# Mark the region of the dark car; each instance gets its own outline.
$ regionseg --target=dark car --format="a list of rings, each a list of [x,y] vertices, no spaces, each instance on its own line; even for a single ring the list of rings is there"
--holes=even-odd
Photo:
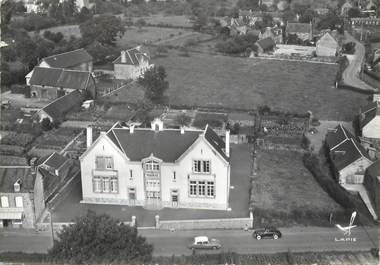
[[[254,237],[258,240],[268,238],[275,239],[279,239],[282,235],[280,231],[273,227],[267,227],[263,229],[259,229],[254,231],[253,236]]]

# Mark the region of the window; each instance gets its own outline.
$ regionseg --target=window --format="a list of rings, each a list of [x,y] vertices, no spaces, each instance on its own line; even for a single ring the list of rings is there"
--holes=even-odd
[[[214,197],[215,192],[215,188],[214,183],[213,181],[208,181],[207,184],[207,196],[212,197]]]
[[[134,171],[130,170],[130,179],[133,179],[133,172]]]
[[[198,173],[209,173],[211,172],[210,167],[210,161],[208,160],[194,160],[193,163],[193,172]]]
[[[112,157],[105,157],[100,156],[96,157],[96,162],[95,160],[96,165],[96,169],[104,170],[105,169],[113,169],[113,161]]]
[[[189,188],[190,196],[207,197],[215,197],[215,185],[214,181],[194,181],[192,179],[189,183]]]
[[[176,172],[174,170],[173,175],[173,182],[177,181],[176,180]]]
[[[94,177],[93,180],[93,192],[94,192],[98,193],[102,191],[101,182],[101,177]]]
[[[145,163],[145,170],[148,171],[159,171],[159,163],[155,161],[149,161]]]
[[[195,181],[190,181],[190,195],[197,195],[197,191],[196,190],[197,186],[197,182]]]
[[[206,184],[205,186],[205,181],[199,181],[198,184],[198,195],[201,196],[205,196],[205,188]]]
[[[112,194],[113,193],[117,193],[118,191],[118,178],[116,177],[111,177],[110,185],[111,189]]]
[[[108,177],[104,177],[102,178],[103,186],[103,192],[105,193],[109,193],[110,191],[110,178]]]
[[[17,197],[15,197],[15,204],[17,208],[23,208],[23,197],[19,196]]]
[[[2,196],[1,199],[1,207],[8,208],[9,206],[8,197],[6,196]]]

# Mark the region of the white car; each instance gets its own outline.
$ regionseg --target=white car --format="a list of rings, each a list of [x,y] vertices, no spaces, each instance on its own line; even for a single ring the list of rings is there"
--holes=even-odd
[[[216,239],[214,239],[208,240],[210,239],[206,236],[197,236],[196,238],[195,236],[193,243],[188,247],[191,249],[220,249],[221,247],[220,241]]]

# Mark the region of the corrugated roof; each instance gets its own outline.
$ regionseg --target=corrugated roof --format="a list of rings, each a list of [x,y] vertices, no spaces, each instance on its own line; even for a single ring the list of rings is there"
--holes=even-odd
[[[30,81],[30,85],[48,86],[55,87],[61,87],[65,88],[85,90],[89,81],[91,77],[91,72],[73,70],[69,70],[54,68],[35,67],[32,75]]]
[[[43,108],[41,109],[55,120],[61,120],[66,113],[73,108],[77,106],[80,106],[83,100],[83,97],[81,93],[77,90],[74,91],[57,99],[49,104]]]
[[[205,135],[205,139],[227,160],[228,160],[223,151],[224,143],[211,128],[206,128],[206,130],[186,130],[183,135],[179,130],[169,129],[165,129],[161,131],[156,131],[149,129],[145,129],[135,128],[133,133],[130,133],[129,128],[113,128],[106,134],[124,154],[125,153],[127,157],[133,161],[139,161],[150,156],[152,154],[156,157],[163,160],[165,162],[174,162],[203,134]]]
[[[50,66],[56,68],[68,68],[72,67],[85,63],[89,62],[93,60],[92,56],[85,50],[83,49],[79,49],[71,51],[43,58],[42,60],[46,62]]]
[[[21,183],[20,190],[20,192],[26,192],[33,191],[34,188],[35,176],[32,172],[31,168],[27,167],[8,167],[6,168],[0,168],[0,192],[8,192],[13,193],[14,191],[14,183],[18,180],[20,179]]]

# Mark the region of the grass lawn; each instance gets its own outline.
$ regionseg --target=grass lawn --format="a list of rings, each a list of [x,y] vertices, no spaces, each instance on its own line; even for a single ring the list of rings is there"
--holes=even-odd
[[[299,223],[303,223],[309,218],[310,223],[315,225],[321,222],[328,223],[328,218],[330,213],[343,212],[343,208],[339,205],[322,189],[308,170],[303,165],[302,158],[302,154],[296,152],[284,151],[269,151],[259,150],[257,157],[257,162],[258,168],[253,187],[253,209],[266,213],[266,218],[270,220],[271,224],[290,225]],[[310,216],[311,212],[324,220],[320,220],[314,216]],[[296,217],[303,218],[305,220],[297,222]]]
[[[194,106],[214,106],[251,109],[263,105],[267,105],[276,110],[300,113],[305,113],[310,109],[319,119],[334,120],[352,120],[353,115],[357,113],[359,106],[366,104],[368,96],[351,91],[333,88],[337,67],[333,65],[258,59],[239,58],[216,55],[198,54],[192,53],[190,57],[179,56],[172,51],[170,56],[153,59],[153,64],[165,66],[170,86],[167,92],[170,104]]]
[[[188,17],[184,16],[174,16],[176,15],[170,16],[166,16],[163,14],[155,14],[157,15],[153,15],[145,17],[135,17],[133,18],[133,22],[135,22],[140,19],[144,19],[148,24],[157,25],[170,25],[180,27],[191,27],[192,25]]]
[[[187,31],[180,29],[171,28],[149,27],[143,27],[140,29],[136,27],[128,27],[125,32],[122,38],[117,40],[116,43],[118,47],[125,48],[132,47],[138,45],[152,43],[163,40],[175,37],[176,36],[180,36],[180,34],[183,34]]]
[[[74,220],[76,216],[80,216],[86,214],[87,210],[90,209],[99,213],[107,213],[114,217],[124,221],[130,221],[133,214],[137,217],[137,221],[140,226],[154,226],[154,215],[159,214],[161,220],[176,220],[221,218],[240,217],[248,217],[249,213],[249,172],[250,168],[249,153],[249,149],[248,145],[231,145],[231,184],[234,188],[230,191],[230,203],[231,211],[190,209],[182,209],[164,208],[160,210],[147,210],[140,207],[131,207],[120,205],[111,205],[81,204],[82,195],[80,183],[75,183],[64,199],[55,206],[55,211],[53,217],[55,222],[68,222]]]

